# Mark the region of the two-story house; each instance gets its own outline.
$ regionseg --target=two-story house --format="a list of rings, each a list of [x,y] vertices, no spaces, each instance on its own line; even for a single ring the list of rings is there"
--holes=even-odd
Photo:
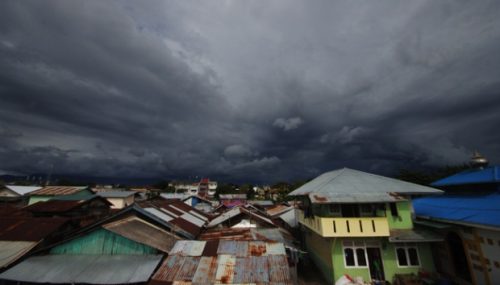
[[[441,194],[442,191],[435,189],[355,170],[345,168],[322,174],[289,194],[298,198],[302,203],[298,219],[302,229],[304,242],[311,257],[331,285],[345,274],[355,277],[362,277],[364,281],[383,280],[393,281],[396,274],[416,274],[420,271],[434,272],[434,264],[431,251],[430,242],[441,241],[440,237],[424,230],[414,228],[411,198],[416,195]]]

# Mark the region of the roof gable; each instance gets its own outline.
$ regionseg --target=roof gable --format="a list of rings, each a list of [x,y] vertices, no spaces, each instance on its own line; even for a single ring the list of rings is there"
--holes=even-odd
[[[387,202],[399,200],[397,196],[391,194],[405,194],[409,195],[428,194],[440,194],[442,191],[432,188],[378,175],[368,173],[347,168],[327,172],[321,175],[290,193],[291,196],[297,196],[308,195],[313,203],[344,203],[355,202],[360,203],[367,202]]]

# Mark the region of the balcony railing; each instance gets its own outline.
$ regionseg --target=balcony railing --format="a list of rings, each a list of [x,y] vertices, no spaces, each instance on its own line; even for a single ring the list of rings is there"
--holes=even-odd
[[[388,222],[386,217],[366,217],[344,218],[340,218],[320,217],[316,216],[309,218],[305,218],[303,212],[299,210],[298,217],[300,223],[324,237],[373,237],[388,236],[390,235]]]

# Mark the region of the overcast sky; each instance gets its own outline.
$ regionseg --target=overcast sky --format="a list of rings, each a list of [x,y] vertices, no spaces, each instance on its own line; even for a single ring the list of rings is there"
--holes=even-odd
[[[401,168],[419,168],[467,162],[476,148],[494,163],[500,163],[500,1],[290,1],[25,1],[0,1],[0,173],[20,173],[49,172],[100,176],[167,177],[205,176],[223,180],[267,182],[308,178],[343,166],[388,175]]]

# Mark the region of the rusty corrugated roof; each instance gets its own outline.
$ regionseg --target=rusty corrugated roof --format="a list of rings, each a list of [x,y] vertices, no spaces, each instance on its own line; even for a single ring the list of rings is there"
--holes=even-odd
[[[47,186],[40,189],[29,193],[29,195],[49,196],[64,195],[69,195],[74,194],[78,192],[87,188],[86,186]]]
[[[70,220],[63,218],[43,218],[21,217],[0,218],[0,240],[15,241],[39,241],[53,233],[62,227],[62,226]]]
[[[145,203],[141,204],[148,207],[145,210],[161,219],[166,222],[172,225],[172,228],[181,230],[192,236],[192,238],[196,238],[200,233],[204,225],[206,224],[208,220],[205,215],[200,215],[198,211],[194,211],[194,208],[180,201],[176,201],[176,202],[164,204],[164,203],[157,204],[155,207],[150,207],[156,204]]]
[[[281,204],[279,204],[267,209],[266,212],[269,216],[273,217],[279,215],[280,215],[293,209],[294,209],[294,207]]]
[[[180,241],[173,247],[181,249],[172,252],[155,273],[150,281],[150,285],[185,284],[293,284],[283,244],[279,243],[254,242],[242,241],[238,242],[232,241]],[[218,254],[213,255],[216,245]],[[201,248],[203,249],[202,256],[198,256]],[[192,251],[193,247],[197,250]]]
[[[64,200],[51,200],[47,201],[41,201],[34,204],[31,204],[23,209],[32,212],[65,212],[73,209],[82,204],[83,204],[84,200],[62,201]]]
[[[96,195],[84,198],[72,200],[56,200],[42,201],[29,205],[22,209],[34,213],[38,213],[42,212],[47,213],[59,213],[69,211],[82,206],[96,200],[100,200],[107,205],[111,205],[112,204],[105,199]]]

